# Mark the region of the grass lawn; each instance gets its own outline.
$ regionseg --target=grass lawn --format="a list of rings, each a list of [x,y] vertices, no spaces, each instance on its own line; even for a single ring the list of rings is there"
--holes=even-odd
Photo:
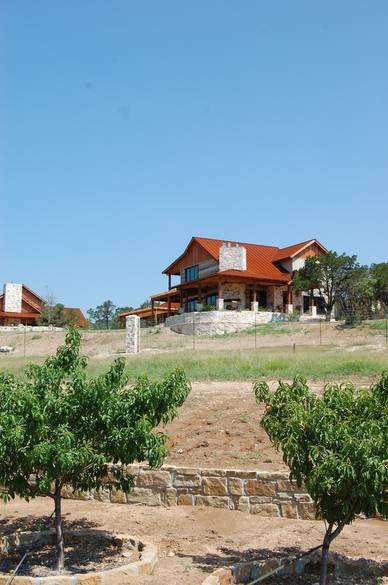
[[[311,379],[334,379],[349,376],[376,376],[388,368],[388,349],[383,351],[354,350],[350,351],[345,348],[327,346],[303,347],[299,346],[294,354],[290,347],[261,348],[257,350],[233,351],[186,351],[145,355],[144,353],[126,358],[127,370],[132,380],[142,374],[146,374],[153,378],[158,378],[173,369],[179,367],[184,369],[189,379],[194,380],[253,380],[260,377],[279,378],[291,378],[297,374],[301,374]],[[32,361],[38,363],[42,362],[43,358],[25,358],[0,356],[0,368],[20,374],[24,365]],[[92,376],[104,372],[111,362],[113,358],[96,358],[90,357],[88,371]]]

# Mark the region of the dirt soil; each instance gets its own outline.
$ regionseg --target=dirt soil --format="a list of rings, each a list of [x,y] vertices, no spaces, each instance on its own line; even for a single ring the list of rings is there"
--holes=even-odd
[[[140,558],[140,554],[131,544],[129,540],[121,545],[113,542],[108,532],[105,537],[95,535],[93,530],[87,535],[83,536],[81,540],[65,536],[65,554],[67,561],[65,573],[83,573],[93,570],[105,570],[136,561]],[[46,544],[40,546],[32,547],[30,552],[17,574],[42,577],[56,575],[56,553],[53,545]],[[19,562],[25,550],[3,553],[0,559],[0,572],[7,573],[12,572]]]
[[[224,382],[212,382],[193,382],[191,395],[180,409],[176,418],[163,429],[168,435],[170,452],[165,464],[189,467],[251,469],[257,469],[270,471],[289,469],[283,464],[281,454],[273,448],[265,432],[259,424],[264,409],[256,404],[250,382],[222,381]],[[309,381],[310,388],[319,395],[323,392],[324,382]],[[371,380],[355,377],[352,381],[359,385],[369,385]],[[273,389],[278,383],[274,380],[266,380]]]
[[[306,551],[322,542],[324,527],[323,522],[290,520],[279,518],[262,518],[240,512],[208,508],[175,507],[171,508],[136,506],[100,503],[92,501],[79,501],[63,500],[65,527],[94,527],[104,530],[126,533],[144,542],[158,544],[160,559],[153,576],[144,576],[133,581],[135,585],[199,585],[208,573],[221,566],[228,566],[235,562],[279,556],[296,555]],[[387,524],[380,520],[358,520],[351,526],[346,527],[343,532],[333,543],[333,550],[351,558],[366,558],[378,563],[387,559]],[[52,502],[47,498],[38,498],[28,503],[20,500],[0,504],[0,533],[8,533],[17,530],[28,530],[49,516],[52,511]],[[285,583],[277,577],[272,583]],[[298,583],[295,579],[286,583]],[[305,579],[303,584],[312,582]]]

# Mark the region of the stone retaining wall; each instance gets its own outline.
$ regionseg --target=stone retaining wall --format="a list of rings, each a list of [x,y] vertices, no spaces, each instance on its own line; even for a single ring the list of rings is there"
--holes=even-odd
[[[310,497],[303,488],[298,488],[295,482],[290,482],[288,473],[240,470],[185,468],[165,466],[157,470],[151,470],[145,465],[133,465],[128,468],[133,473],[135,480],[134,490],[127,494],[120,491],[101,490],[96,492],[74,494],[69,488],[63,491],[64,497],[82,499],[93,499],[98,501],[128,504],[139,503],[154,506],[173,506],[177,505],[204,506],[235,510],[267,517],[279,517],[309,519],[315,519],[314,506]]]
[[[226,333],[241,331],[256,325],[283,320],[284,316],[281,313],[269,311],[261,311],[257,312],[251,311],[240,311],[217,310],[213,311],[194,312],[171,316],[166,319],[166,325],[175,332],[187,335],[204,335],[222,335]]]

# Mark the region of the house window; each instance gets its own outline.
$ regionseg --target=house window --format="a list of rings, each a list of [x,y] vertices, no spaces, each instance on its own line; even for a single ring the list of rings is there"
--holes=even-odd
[[[197,310],[197,299],[190,299],[187,304],[187,311],[189,312],[193,312]]]
[[[185,282],[189,282],[198,279],[199,275],[199,266],[197,265],[196,265],[186,268],[185,269]]]
[[[206,304],[210,306],[216,306],[217,302],[217,298],[218,298],[216,294],[211,294],[213,295],[208,295],[206,298]]]

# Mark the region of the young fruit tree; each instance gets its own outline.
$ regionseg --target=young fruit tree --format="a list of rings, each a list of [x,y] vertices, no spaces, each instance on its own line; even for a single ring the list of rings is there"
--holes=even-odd
[[[191,387],[182,371],[176,370],[159,382],[152,382],[146,377],[139,378],[133,386],[129,386],[127,377],[124,373],[125,362],[122,358],[114,360],[107,372],[93,379],[86,376],[86,359],[80,356],[80,334],[78,329],[72,327],[66,336],[65,343],[57,349],[56,355],[48,358],[42,365],[31,365],[26,368],[25,378],[18,379],[4,372],[0,376],[0,482],[7,497],[19,496],[27,499],[39,495],[49,496],[54,500],[57,559],[57,569],[60,573],[64,566],[64,549],[61,507],[62,490],[66,485],[74,490],[120,489],[126,492],[133,486],[133,479],[125,466],[136,461],[147,461],[152,468],[161,465],[167,452],[165,435],[157,430],[158,425],[172,420],[188,395]]]
[[[386,491],[388,484],[388,372],[382,376],[380,381],[367,389],[358,390],[351,384],[326,386],[322,397],[318,397],[310,391],[304,378],[297,375],[292,384],[280,382],[276,391],[271,392],[266,382],[258,382],[253,386],[257,402],[265,404],[265,412],[261,423],[275,447],[282,450],[283,459],[290,469],[290,476],[299,485],[304,484],[315,504],[317,517],[324,519],[327,524],[323,541],[320,585],[326,585],[329,547],[345,526],[353,521],[358,514],[388,516],[388,501]]]

